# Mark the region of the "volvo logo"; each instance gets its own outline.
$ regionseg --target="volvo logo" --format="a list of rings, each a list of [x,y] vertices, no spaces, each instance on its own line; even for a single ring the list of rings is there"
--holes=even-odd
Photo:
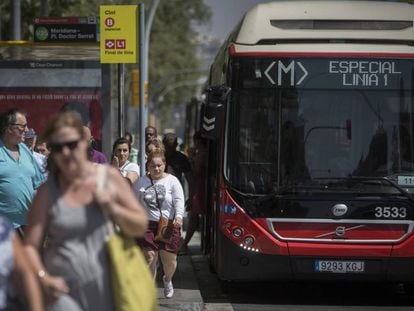
[[[333,206],[331,210],[334,216],[338,217],[342,216],[346,214],[348,210],[348,207],[344,204],[337,204]]]
[[[344,226],[340,226],[336,228],[335,231],[335,235],[339,237],[343,237],[344,236],[346,232],[346,228]]]

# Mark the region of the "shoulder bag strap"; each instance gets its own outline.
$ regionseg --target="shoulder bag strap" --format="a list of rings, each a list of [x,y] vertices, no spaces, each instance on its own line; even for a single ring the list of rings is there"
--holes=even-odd
[[[98,164],[97,167],[97,171],[96,192],[103,192],[107,182],[107,166],[105,165]],[[114,234],[114,226],[107,212],[102,209],[100,209],[104,217],[106,226],[108,231],[108,237]]]
[[[162,214],[161,208],[161,205],[158,198],[158,194],[155,186],[154,185],[153,181],[150,175],[149,176],[151,183],[151,184],[154,188],[154,189],[156,196],[156,200],[157,206],[160,211],[160,218]],[[174,211],[174,213],[172,219],[176,218],[175,217],[175,208],[173,205]]]
[[[158,193],[156,188],[153,182],[153,180],[149,174],[148,176],[150,180],[151,184],[151,185],[154,189],[156,197],[156,200],[157,206],[160,211],[160,218],[161,216],[161,205],[158,198]]]

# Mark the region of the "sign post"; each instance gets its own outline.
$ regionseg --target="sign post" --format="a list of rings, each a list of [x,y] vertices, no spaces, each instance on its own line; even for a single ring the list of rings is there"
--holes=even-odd
[[[146,124],[145,119],[146,114],[145,113],[146,106],[144,100],[145,102],[145,87],[144,85],[146,80],[144,68],[146,68],[148,59],[146,58],[148,57],[145,53],[145,42],[144,38],[145,34],[145,26],[144,22],[145,20],[144,3],[141,2],[139,5],[139,12],[140,16],[139,21],[140,42],[140,46],[139,57],[140,55],[139,73],[140,77],[139,82],[139,93],[140,103],[139,107],[140,129],[140,175],[143,176],[145,175],[145,128]]]
[[[145,54],[145,49],[144,32],[145,26],[144,22],[145,18],[143,2],[138,5],[120,5],[108,6],[106,5],[100,6],[100,27],[101,31],[100,38],[101,63],[116,63],[120,64],[129,63],[137,63],[139,72],[139,86],[138,90],[139,94],[140,140],[140,172],[142,177],[145,173],[145,111],[144,96],[145,89],[144,85],[145,77],[143,68],[145,68],[147,61]],[[123,96],[121,96],[119,106],[119,114],[122,115],[124,110]],[[139,11],[139,21],[137,17]]]
[[[124,131],[124,113],[125,109],[124,98],[124,63],[137,63],[139,59],[138,43],[140,39],[137,17],[137,5],[113,5],[115,6],[102,5],[100,8],[100,27],[101,31],[100,36],[100,53],[101,63],[114,63],[118,64],[118,99],[119,103],[118,108],[118,135],[123,137]]]

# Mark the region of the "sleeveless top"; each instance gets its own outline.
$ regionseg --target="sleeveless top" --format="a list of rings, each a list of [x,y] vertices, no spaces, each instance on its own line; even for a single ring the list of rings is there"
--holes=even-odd
[[[85,206],[70,207],[62,198],[55,179],[51,176],[48,180],[49,198],[48,227],[47,246],[44,253],[44,264],[49,274],[63,277],[70,288],[70,292],[62,297],[52,306],[50,310],[114,310],[114,305],[110,278],[111,274],[105,246],[105,241],[107,234],[107,229],[105,225],[105,220],[98,205],[93,202]]]

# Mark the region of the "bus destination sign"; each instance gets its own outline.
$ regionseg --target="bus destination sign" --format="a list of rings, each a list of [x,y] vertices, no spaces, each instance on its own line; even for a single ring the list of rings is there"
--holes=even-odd
[[[262,58],[260,59],[245,59],[240,61],[248,63],[241,67],[243,71],[243,87],[279,87],[313,89],[317,88],[332,89],[340,88],[361,89],[412,89],[413,77],[414,61],[405,59],[364,59],[360,58],[356,59],[338,58],[286,58],[276,59]]]

